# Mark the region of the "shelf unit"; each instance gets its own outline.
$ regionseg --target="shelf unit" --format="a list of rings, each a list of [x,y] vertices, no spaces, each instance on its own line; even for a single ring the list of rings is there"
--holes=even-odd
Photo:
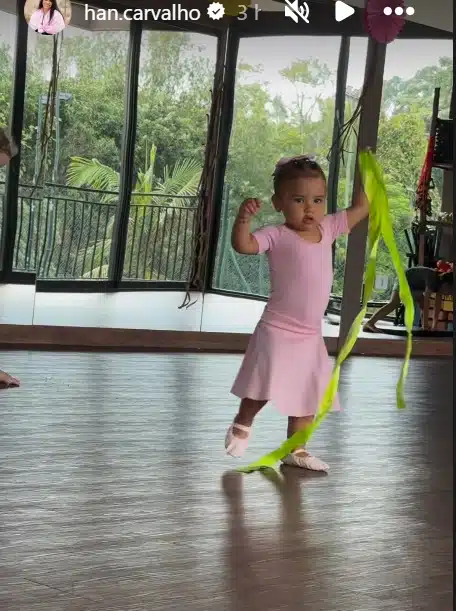
[[[431,122],[428,155],[432,154],[432,161],[428,169],[427,184],[421,193],[417,190],[416,208],[419,212],[418,223],[414,222],[414,226],[418,225],[418,235],[414,232],[405,231],[410,251],[408,256],[409,260],[409,267],[417,265],[423,266],[427,264],[426,255],[426,243],[432,226],[437,232],[433,246],[434,254],[439,251],[443,232],[452,226],[454,222],[445,220],[433,220],[429,218],[431,211],[431,201],[429,195],[432,182],[432,169],[439,168],[445,171],[453,171],[454,164],[453,153],[453,135],[454,91],[452,96],[449,120],[439,118],[440,88],[436,88],[434,94],[433,109]],[[440,313],[438,327],[440,331],[452,329],[453,321],[453,296],[442,296],[445,306]],[[403,324],[404,307],[402,304],[396,313],[396,324]],[[435,301],[435,294],[425,308],[432,316],[432,311]]]
[[[432,168],[439,168],[445,171],[453,171],[454,163],[452,156],[452,151],[453,139],[452,135],[453,125],[453,119],[444,120],[439,118],[440,92],[440,88],[436,88],[434,94],[433,108],[430,132],[430,141],[433,147],[432,154]],[[419,210],[419,230],[418,253],[418,265],[425,265],[425,256],[427,228],[433,226],[439,228],[451,226],[452,223],[441,221],[435,221],[428,219],[428,205],[430,205],[429,192],[432,178],[429,175],[429,183],[426,190],[426,201],[417,203]],[[438,148],[442,141],[442,137],[448,138],[449,142],[449,150],[451,150],[451,157],[448,161],[437,158],[441,157],[441,152]]]

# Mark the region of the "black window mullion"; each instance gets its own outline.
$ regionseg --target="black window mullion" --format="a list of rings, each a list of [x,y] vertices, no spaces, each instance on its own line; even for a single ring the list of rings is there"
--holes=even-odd
[[[21,147],[24,112],[26,77],[28,30],[28,25],[24,17],[24,0],[16,0],[16,31],[13,82],[11,102],[10,121],[9,129],[18,149],[17,155],[12,159],[7,168],[4,200],[3,205],[3,219],[0,243],[0,277],[4,282],[11,278],[12,273],[14,252],[18,217],[17,211],[21,157]]]
[[[128,224],[134,172],[134,160],[137,120],[138,85],[142,32],[142,21],[131,21],[125,92],[124,117],[124,125],[121,150],[120,171],[119,199],[113,232],[108,275],[110,287],[116,289],[122,280],[128,233]]]

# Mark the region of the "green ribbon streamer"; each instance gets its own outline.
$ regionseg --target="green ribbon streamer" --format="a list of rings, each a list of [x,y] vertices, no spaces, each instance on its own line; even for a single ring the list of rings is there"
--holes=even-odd
[[[407,334],[405,356],[396,391],[397,407],[401,409],[405,408],[404,389],[412,348],[412,330],[414,315],[414,302],[397,247],[392,226],[386,189],[381,169],[374,156],[370,151],[362,151],[359,156],[359,167],[365,193],[369,203],[369,222],[367,252],[368,258],[364,279],[365,288],[361,310],[351,326],[347,337],[337,357],[333,372],[313,422],[310,426],[297,432],[274,451],[245,467],[239,468],[238,471],[248,473],[263,469],[276,468],[276,464],[295,449],[305,445],[331,410],[338,388],[341,365],[349,355],[358,337],[375,284],[377,253],[380,240],[382,238],[390,254],[398,278],[400,298],[405,308],[405,323]]]

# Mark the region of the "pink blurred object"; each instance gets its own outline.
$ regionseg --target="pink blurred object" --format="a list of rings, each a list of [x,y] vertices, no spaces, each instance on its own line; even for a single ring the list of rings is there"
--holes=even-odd
[[[379,43],[389,43],[395,40],[405,25],[405,5],[404,0],[368,0],[365,10],[365,20],[368,33]],[[395,9],[399,7],[403,8],[403,14],[399,16],[395,14]],[[385,15],[384,10],[387,6],[392,9],[392,15]]]
[[[0,127],[0,166],[3,166],[9,163],[10,159],[16,155],[18,151],[16,146],[12,138],[7,132],[5,128]]]

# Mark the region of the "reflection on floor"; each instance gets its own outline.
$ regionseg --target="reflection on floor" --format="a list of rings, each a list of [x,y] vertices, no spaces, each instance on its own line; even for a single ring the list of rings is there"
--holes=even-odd
[[[22,389],[1,392],[0,429],[1,530],[2,534],[0,608],[9,611],[276,611],[450,611],[452,607],[453,502],[452,439],[452,362],[413,360],[407,385],[408,410],[396,410],[394,386],[402,362],[394,359],[351,358],[344,368],[341,381],[341,399],[346,411],[329,416],[310,447],[331,465],[330,475],[321,477],[288,469],[281,479],[225,473],[239,463],[222,456],[223,434],[237,402],[228,392],[241,357],[217,355],[133,355],[6,352],[0,355],[2,366],[23,379]],[[284,436],[285,422],[268,407],[259,418],[247,461],[277,446]]]
[[[405,332],[405,327],[395,326],[392,321],[385,320],[377,322],[377,331],[376,333],[360,331],[359,336],[360,338],[379,339],[389,339],[387,340],[402,339],[400,335],[392,334],[391,331],[396,330],[400,330]],[[339,332],[340,316],[335,314],[328,314],[327,319],[330,324],[334,327],[334,337],[339,337]]]

